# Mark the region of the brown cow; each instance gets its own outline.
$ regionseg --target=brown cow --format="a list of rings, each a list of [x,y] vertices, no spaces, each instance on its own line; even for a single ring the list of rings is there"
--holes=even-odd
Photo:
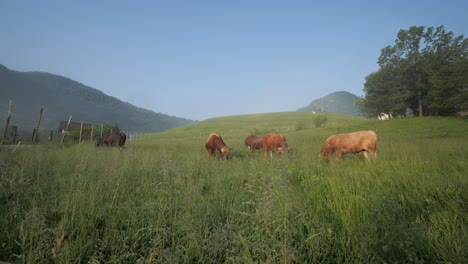
[[[255,135],[250,135],[245,138],[244,143],[249,149],[254,150],[258,150],[263,148],[263,137],[258,137]]]
[[[291,148],[289,148],[288,144],[287,144],[285,136],[281,134],[269,133],[263,136],[263,143],[264,155],[266,156],[269,151],[271,151],[271,157],[273,154],[273,152],[277,153],[280,155],[287,155]]]
[[[103,145],[110,146],[117,146],[123,147],[126,141],[126,135],[122,132],[118,133],[113,133],[104,135],[102,138],[98,138],[96,145],[97,146],[105,146]]]
[[[360,131],[351,133],[343,134],[333,135],[327,138],[320,152],[319,157],[324,158],[332,154],[334,155],[336,159],[340,159],[343,154],[352,153],[358,153],[363,152],[366,159],[369,159],[369,156],[375,158],[377,157],[376,149],[377,141],[377,134],[373,131],[370,130],[366,131]]]
[[[211,133],[206,141],[205,146],[206,149],[209,155],[214,158],[217,154],[218,153],[220,154],[222,158],[227,159],[229,159],[229,154],[232,149],[232,148],[227,147],[220,135],[215,133]]]
[[[254,139],[258,138],[256,137],[258,136],[252,134],[248,136],[244,139],[244,145],[248,147],[249,149]]]

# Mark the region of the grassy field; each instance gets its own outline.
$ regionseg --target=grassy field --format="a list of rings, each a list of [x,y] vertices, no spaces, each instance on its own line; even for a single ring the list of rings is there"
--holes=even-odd
[[[324,128],[314,128],[311,113],[290,112],[217,118],[129,141],[123,150],[116,148],[96,148],[89,144],[61,147],[57,145],[40,145],[14,151],[0,147],[0,261],[25,263],[433,263],[468,263],[468,121],[451,118],[415,118],[374,121],[347,116],[330,115]],[[332,134],[356,131],[372,128],[378,135],[378,159],[368,163],[362,156],[346,156],[340,161],[319,161],[317,155],[325,139]],[[267,132],[283,132],[294,151],[288,158],[265,158],[262,153],[252,153],[243,146],[243,139],[250,133],[263,134]],[[220,133],[228,146],[234,149],[231,161],[211,160],[203,147],[209,132]]]

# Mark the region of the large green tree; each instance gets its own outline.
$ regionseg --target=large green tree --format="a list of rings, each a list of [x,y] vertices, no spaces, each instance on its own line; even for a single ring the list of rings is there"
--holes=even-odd
[[[405,115],[408,108],[420,116],[427,115],[449,115],[459,111],[468,110],[468,40],[462,35],[455,37],[452,32],[447,32],[443,26],[433,27],[414,26],[406,30],[400,30],[394,45],[383,48],[378,60],[379,70],[367,76],[364,86],[365,97],[357,103],[364,115],[373,116],[380,112],[392,112],[399,115]]]

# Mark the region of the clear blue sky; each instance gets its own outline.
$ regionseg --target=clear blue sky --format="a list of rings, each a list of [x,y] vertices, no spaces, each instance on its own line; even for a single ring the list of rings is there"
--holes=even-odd
[[[427,27],[443,25],[457,36],[468,34],[468,1],[440,0],[406,1],[287,1],[223,0],[112,1],[16,1],[0,0],[0,63],[15,71],[42,71],[65,76],[102,91],[129,103],[161,113],[198,120],[221,116],[267,112],[294,111],[316,99],[336,91],[348,91],[362,96],[365,76],[377,70],[377,60],[383,47],[394,44],[398,31],[414,25]]]

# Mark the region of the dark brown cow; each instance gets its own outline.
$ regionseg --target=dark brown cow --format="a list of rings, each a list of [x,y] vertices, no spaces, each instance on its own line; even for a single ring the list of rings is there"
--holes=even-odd
[[[254,150],[258,150],[263,148],[263,137],[258,137],[255,135],[250,135],[245,138],[244,143],[249,149]]]
[[[248,136],[244,139],[244,145],[248,147],[249,149],[254,139],[258,138],[256,137],[258,136],[252,134]]]
[[[98,139],[97,142],[96,146],[118,146],[122,147],[125,144],[126,140],[126,135],[122,132],[118,133],[113,133],[104,135],[103,137]]]
[[[291,150],[287,144],[285,136],[281,134],[271,133],[269,133],[263,136],[263,143],[264,155],[266,156],[269,151],[271,151],[271,157],[273,154],[273,152],[277,153],[280,155],[287,155],[290,150]]]
[[[324,158],[332,154],[334,155],[336,159],[340,159],[343,154],[352,153],[358,153],[363,152],[366,159],[369,159],[369,157],[376,158],[377,156],[376,150],[377,142],[377,134],[373,131],[370,130],[366,131],[360,131],[351,133],[343,134],[333,135],[327,138],[320,152],[319,157]]]
[[[218,153],[220,154],[222,158],[227,159],[229,159],[229,154],[232,149],[232,148],[227,147],[220,135],[215,133],[211,133],[206,141],[205,146],[206,149],[209,155],[214,158]]]

